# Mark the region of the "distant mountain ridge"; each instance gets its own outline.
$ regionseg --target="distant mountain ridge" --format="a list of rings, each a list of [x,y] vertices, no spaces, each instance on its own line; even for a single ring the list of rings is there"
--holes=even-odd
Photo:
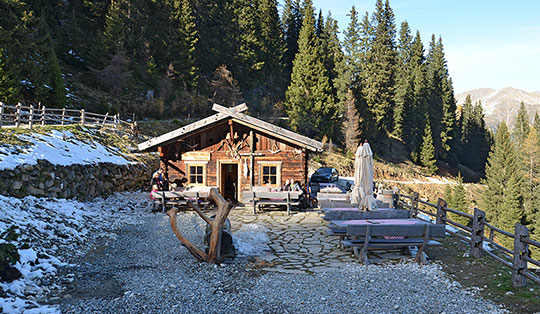
[[[487,127],[496,127],[500,122],[505,121],[508,125],[512,126],[516,118],[520,103],[523,101],[529,114],[529,119],[533,119],[535,112],[540,112],[540,91],[530,92],[511,87],[507,87],[498,90],[489,88],[484,88],[476,89],[456,94],[457,105],[462,105],[465,101],[467,95],[470,95],[474,105],[477,101],[481,101],[485,116]]]

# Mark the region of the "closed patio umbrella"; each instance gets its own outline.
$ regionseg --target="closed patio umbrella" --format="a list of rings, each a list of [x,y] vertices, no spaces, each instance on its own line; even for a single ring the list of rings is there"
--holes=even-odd
[[[360,186],[360,206],[367,210],[372,210],[372,204],[374,200],[373,195],[373,153],[368,143],[364,143],[362,147],[361,157]]]
[[[359,204],[361,199],[361,195],[360,186],[361,179],[362,157],[362,145],[361,142],[357,149],[355,154],[354,175],[354,187],[352,191],[351,199],[351,203],[354,204]]]

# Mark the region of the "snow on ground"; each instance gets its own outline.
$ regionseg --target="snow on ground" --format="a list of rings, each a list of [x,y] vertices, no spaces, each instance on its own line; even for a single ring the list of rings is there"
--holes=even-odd
[[[116,164],[129,164],[130,162],[121,155],[120,151],[116,148],[107,147],[97,142],[85,142],[77,139],[72,132],[65,130],[61,131],[57,130],[53,130],[48,134],[23,134],[19,135],[19,139],[31,144],[23,147],[19,146],[0,146],[0,170],[9,169],[13,169],[22,164],[35,165],[39,159],[46,160],[55,165],[88,164],[94,164],[102,162],[108,162]]]
[[[106,230],[112,231],[124,224],[136,224],[139,217],[150,211],[150,204],[147,193],[135,192],[115,193],[107,199],[98,199],[88,202],[81,202],[74,200],[28,197],[20,199],[0,195],[0,235],[11,226],[18,226],[16,232],[20,235],[17,240],[12,242],[18,249],[20,260],[15,266],[23,276],[19,279],[9,283],[0,283],[0,287],[8,297],[0,297],[0,307],[4,313],[55,313],[59,311],[54,307],[48,306],[40,306],[36,300],[45,295],[51,290],[58,287],[46,285],[47,280],[57,272],[59,266],[67,266],[66,262],[68,258],[86,251],[92,244],[94,237],[98,235],[113,238],[115,234]],[[6,243],[4,239],[0,243]]]
[[[256,224],[247,224],[242,226],[240,229],[232,234],[234,245],[237,251],[240,256],[253,256],[264,255],[266,251],[270,250],[267,244],[271,241],[268,235],[268,229],[263,226]]]

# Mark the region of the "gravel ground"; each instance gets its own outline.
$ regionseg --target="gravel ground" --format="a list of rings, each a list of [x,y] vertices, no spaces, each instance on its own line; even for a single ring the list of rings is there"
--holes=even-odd
[[[354,264],[344,264],[343,268],[315,274],[285,274],[258,270],[249,258],[240,258],[219,265],[199,264],[180,244],[172,233],[167,217],[162,214],[141,215],[138,224],[129,224],[117,230],[119,236],[111,243],[101,246],[97,243],[86,256],[76,262],[78,266],[66,269],[63,283],[68,288],[48,299],[65,313],[397,313],[490,313],[505,312],[495,304],[479,298],[472,292],[461,289],[458,284],[449,280],[436,264],[422,266],[412,263],[362,266]],[[191,214],[179,215],[179,226],[190,226],[182,231],[196,243],[200,244],[203,227],[200,219]]]

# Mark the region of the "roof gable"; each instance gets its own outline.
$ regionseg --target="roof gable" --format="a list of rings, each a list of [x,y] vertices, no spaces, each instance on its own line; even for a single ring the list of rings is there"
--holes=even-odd
[[[216,104],[214,104],[212,109],[218,113],[190,124],[149,140],[138,145],[139,151],[147,151],[157,149],[157,147],[176,140],[197,130],[230,118],[234,121],[238,123],[289,142],[294,143],[300,146],[316,152],[322,151],[323,145],[322,143],[307,137],[277,126],[262,120],[240,113],[248,109],[246,105],[242,104],[235,107],[229,108]]]

